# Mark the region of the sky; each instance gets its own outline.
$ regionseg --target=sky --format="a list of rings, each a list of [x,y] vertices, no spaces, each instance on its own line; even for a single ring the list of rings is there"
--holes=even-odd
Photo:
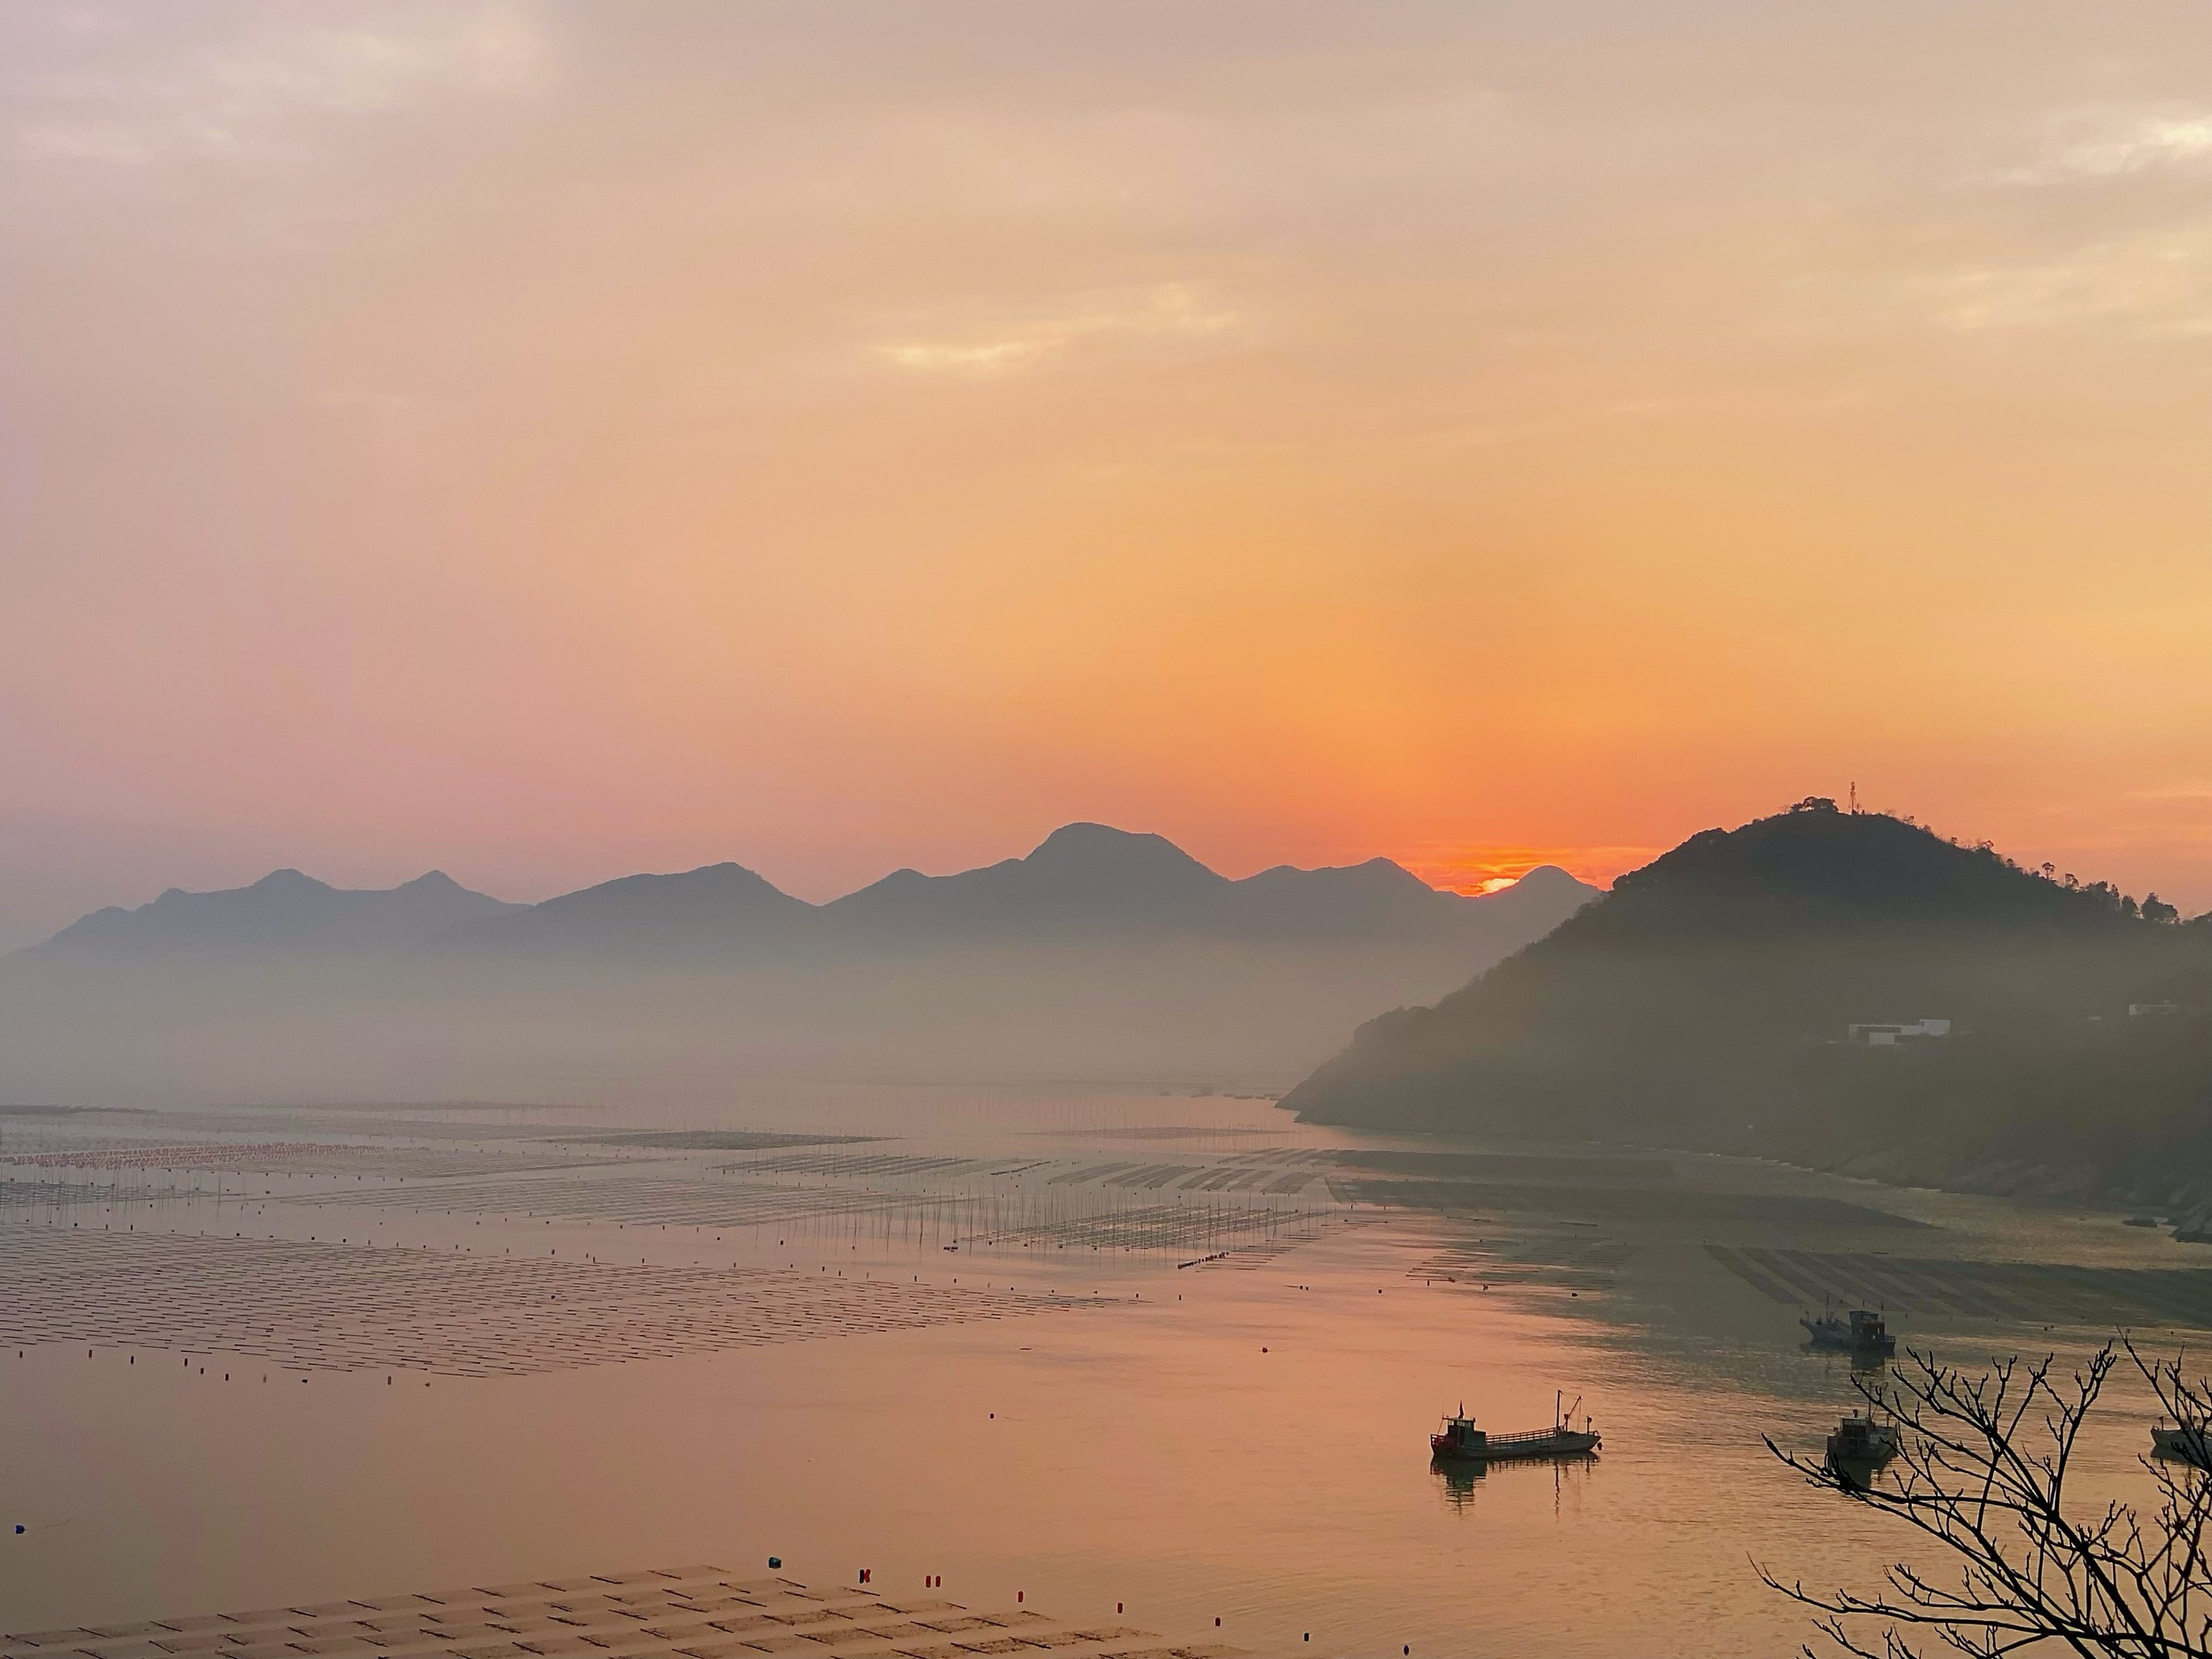
[[[1846,792],[2021,858],[2212,907],[2212,9],[2187,3],[1763,4],[1461,0],[529,4],[144,3],[0,8],[0,947],[42,937],[86,908],[298,866],[344,885],[385,885],[434,866],[509,898],[730,858],[819,900],[907,865],[945,871],[1013,854],[1074,818],[1162,832],[1225,872],[1385,856],[1470,890],[1547,861],[1602,881],[1703,828]]]

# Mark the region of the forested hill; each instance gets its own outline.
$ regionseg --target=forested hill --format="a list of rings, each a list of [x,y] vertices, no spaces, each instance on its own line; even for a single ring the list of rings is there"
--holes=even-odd
[[[2173,1197],[2160,1185],[2177,1166],[2212,1177],[2212,917],[2183,924],[2168,905],[2019,867],[1986,846],[1961,846],[1888,815],[1844,813],[1820,799],[1735,830],[1705,831],[1616,884],[1612,892],[1437,1006],[1384,1014],[1285,1099],[1305,1118],[1325,1122],[1698,1145],[1967,1185]],[[1875,1048],[1850,1039],[1852,1024],[1948,1020],[1950,1032]]]

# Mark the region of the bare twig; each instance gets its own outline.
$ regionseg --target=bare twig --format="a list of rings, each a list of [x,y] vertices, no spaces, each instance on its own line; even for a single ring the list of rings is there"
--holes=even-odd
[[[1911,1351],[1885,1385],[1855,1377],[1853,1385],[1869,1406],[1888,1409],[1901,1430],[1896,1459],[1886,1473],[1866,1480],[1765,1441],[1771,1453],[1814,1486],[1893,1517],[1944,1547],[1954,1572],[1941,1578],[1902,1560],[1889,1566],[1876,1593],[1817,1593],[1757,1566],[1765,1583],[1816,1613],[1815,1629],[1843,1652],[1863,1659],[1921,1659],[1912,1632],[1970,1659],[1996,1659],[2039,1644],[2100,1659],[2212,1659],[2212,1568],[2205,1552],[2212,1515],[2212,1482],[2200,1468],[2144,1456],[2159,1498],[2148,1517],[2117,1501],[2087,1511],[2068,1504],[2065,1487],[2082,1431],[2123,1354],[2151,1386],[2173,1421],[2185,1430],[2212,1432],[2212,1384],[2186,1379],[2180,1362],[2148,1358],[2124,1341],[2106,1345],[2069,1377],[2054,1376],[2055,1358],[1996,1362],[1986,1374],[1969,1375]]]

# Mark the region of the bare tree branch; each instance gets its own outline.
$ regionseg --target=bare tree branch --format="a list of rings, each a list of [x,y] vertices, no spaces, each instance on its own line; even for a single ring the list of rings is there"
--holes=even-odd
[[[1906,1561],[1892,1564],[1876,1593],[1814,1592],[1753,1564],[1764,1583],[1815,1613],[1815,1632],[1856,1659],[1923,1659],[1911,1632],[1972,1659],[1994,1659],[2042,1645],[2099,1659],[2212,1659],[2212,1565],[2205,1553],[2212,1516],[2212,1480],[2201,1467],[2144,1455],[2159,1497],[2148,1517],[2117,1501],[2088,1510],[2068,1504],[2066,1486],[2083,1431],[2123,1354],[2150,1386],[2177,1426],[2212,1447],[2212,1383],[2188,1381],[2179,1360],[2151,1359],[2124,1340],[2107,1344],[2069,1376],[2056,1375],[2057,1359],[1996,1361],[1986,1374],[1967,1374],[1914,1351],[1882,1382],[1852,1379],[1869,1407],[1889,1411],[1900,1428],[1898,1452],[1888,1470],[1867,1480],[1765,1441],[1771,1453],[1815,1486],[1894,1518],[1943,1548],[1952,1576],[1938,1577]]]

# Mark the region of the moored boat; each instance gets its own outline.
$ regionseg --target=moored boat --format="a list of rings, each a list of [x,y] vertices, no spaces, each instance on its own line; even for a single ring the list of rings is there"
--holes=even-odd
[[[1430,1437],[1432,1460],[1474,1462],[1588,1454],[1598,1450],[1602,1442],[1590,1419],[1585,1416],[1583,1428],[1577,1430],[1571,1425],[1572,1409],[1555,1412],[1555,1424],[1549,1429],[1498,1434],[1488,1433],[1465,1413],[1463,1403],[1457,1413],[1445,1417],[1443,1428]]]
[[[1808,1331],[1813,1347],[1850,1352],[1856,1355],[1887,1358],[1895,1352],[1895,1339],[1887,1330],[1883,1314],[1859,1308],[1842,1316],[1825,1310],[1820,1318],[1801,1315],[1800,1324]]]
[[[2203,1425],[2186,1426],[2156,1426],[2152,1431],[2154,1456],[2189,1463],[2198,1468],[2212,1470],[2212,1429]]]
[[[1899,1431],[1895,1425],[1875,1421],[1869,1414],[1856,1413],[1845,1415],[1826,1441],[1827,1462],[1832,1470],[1851,1477],[1870,1474],[1887,1464],[1898,1450]]]

